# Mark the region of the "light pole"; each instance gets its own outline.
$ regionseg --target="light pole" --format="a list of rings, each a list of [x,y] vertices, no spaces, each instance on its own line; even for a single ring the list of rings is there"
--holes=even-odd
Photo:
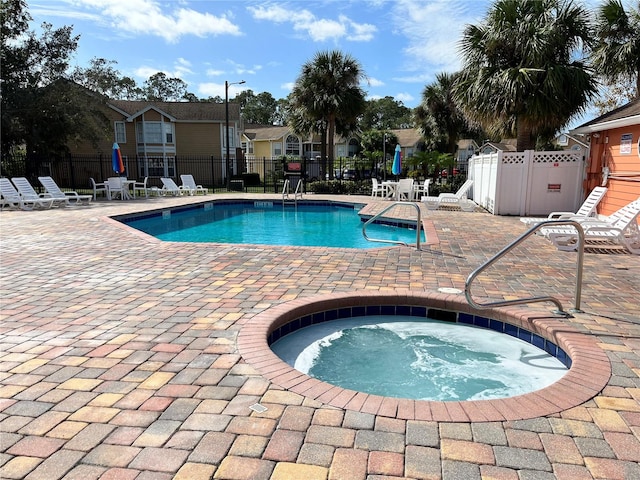
[[[229,123],[229,108],[228,93],[228,89],[230,85],[235,85],[244,84],[245,82],[243,79],[242,81],[229,83],[228,81],[225,81],[225,116],[226,138],[226,169],[227,177],[226,182],[227,190],[230,191],[231,164],[230,155]]]

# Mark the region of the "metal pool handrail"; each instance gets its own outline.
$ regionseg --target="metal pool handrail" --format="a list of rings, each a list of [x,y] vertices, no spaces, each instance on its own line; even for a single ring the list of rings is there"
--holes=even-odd
[[[416,226],[416,248],[420,249],[421,214],[419,206],[412,202],[393,202],[393,203],[383,209],[383,210],[372,217],[363,224],[362,231],[363,235],[366,240],[374,242],[398,244],[408,246],[410,245],[405,242],[392,240],[377,239],[368,237],[366,233],[366,226],[371,223],[389,210],[399,205],[409,205],[415,208],[417,213]]]
[[[573,312],[581,312],[580,308],[584,250],[584,231],[581,224],[575,220],[567,219],[562,220],[546,220],[534,225],[527,231],[501,250],[484,264],[477,268],[470,274],[465,283],[465,296],[469,304],[476,309],[482,309],[520,304],[543,302],[551,302],[555,304],[558,309],[555,313],[567,317],[571,315],[565,312],[560,301],[554,297],[550,296],[546,296],[509,300],[499,301],[482,304],[475,302],[472,298],[470,290],[472,281],[483,271],[515,247],[542,227],[552,225],[571,225],[575,227],[578,232],[578,240],[576,276],[575,305]]]

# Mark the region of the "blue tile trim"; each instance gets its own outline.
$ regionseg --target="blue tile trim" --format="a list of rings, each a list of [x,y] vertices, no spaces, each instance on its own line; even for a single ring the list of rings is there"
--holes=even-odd
[[[319,312],[296,319],[274,330],[268,337],[268,345],[273,343],[287,334],[297,330],[311,325],[333,320],[363,316],[390,315],[413,316],[417,318],[425,318],[428,311],[428,317],[437,320],[454,322],[494,330],[520,339],[537,347],[555,357],[569,369],[572,363],[571,359],[566,352],[549,340],[529,331],[506,322],[465,313],[428,308],[421,306],[399,305],[372,305],[362,306],[345,307]]]

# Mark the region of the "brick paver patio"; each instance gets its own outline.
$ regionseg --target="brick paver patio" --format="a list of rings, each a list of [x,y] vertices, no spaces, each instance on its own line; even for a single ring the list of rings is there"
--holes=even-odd
[[[201,197],[95,202],[91,206],[30,212],[0,211],[1,288],[0,349],[0,479],[187,479],[307,480],[472,479],[640,479],[640,257],[611,251],[588,251],[585,257],[581,312],[561,322],[582,333],[595,356],[607,355],[612,374],[604,388],[588,401],[550,415],[502,421],[423,421],[402,401],[362,401],[362,408],[341,408],[273,383],[241,355],[237,337],[256,318],[287,302],[313,297],[367,292],[371,295],[410,291],[437,295],[439,287],[463,289],[466,276],[526,229],[518,219],[476,213],[425,211],[429,239],[420,252],[405,246],[370,250],[162,243],[110,221],[109,216],[205,200]],[[545,295],[556,295],[568,309],[573,305],[576,254],[556,251],[547,240],[535,235],[494,266],[473,287],[474,298],[483,301]],[[551,303],[519,307],[553,316]],[[340,197],[349,202],[368,203],[367,197]],[[257,403],[267,408],[263,413],[248,408]],[[413,215],[411,209],[399,210],[397,216]]]

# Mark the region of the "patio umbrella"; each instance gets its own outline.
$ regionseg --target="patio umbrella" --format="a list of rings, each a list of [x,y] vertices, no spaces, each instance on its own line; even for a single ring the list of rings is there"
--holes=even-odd
[[[112,167],[115,173],[119,174],[124,173],[125,169],[121,154],[119,145],[116,143],[114,143],[112,153]]]
[[[402,169],[401,160],[401,149],[400,145],[396,145],[393,163],[392,168],[392,172],[395,176],[400,174]]]

